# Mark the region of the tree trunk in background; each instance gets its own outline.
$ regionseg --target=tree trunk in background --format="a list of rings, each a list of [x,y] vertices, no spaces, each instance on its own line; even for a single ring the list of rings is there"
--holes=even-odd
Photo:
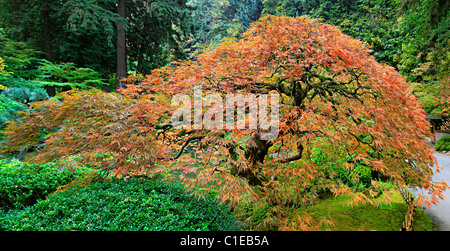
[[[143,64],[144,55],[145,47],[145,42],[142,42],[140,46],[140,49],[138,57],[137,68],[137,72],[142,74],[143,72],[142,67],[143,67],[142,63]]]
[[[51,40],[50,25],[49,6],[48,0],[43,0],[42,3],[42,11],[44,26],[44,43],[45,59],[51,62],[53,60],[52,49]]]
[[[124,23],[121,21],[119,22],[118,23],[118,29],[117,33],[118,37],[117,46],[117,65],[116,86],[116,90],[126,87],[125,86],[120,80],[127,77],[127,71],[126,48],[126,35],[124,27]],[[118,13],[122,18],[126,18],[126,0],[119,0],[118,7]]]

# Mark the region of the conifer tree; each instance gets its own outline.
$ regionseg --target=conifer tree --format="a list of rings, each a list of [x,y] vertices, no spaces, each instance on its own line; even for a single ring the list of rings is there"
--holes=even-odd
[[[123,88],[122,79],[127,77],[127,65],[126,42],[126,37],[125,26],[124,21],[120,20],[117,25],[117,65],[116,86],[116,90]],[[126,0],[118,0],[118,13],[122,19],[126,19]]]

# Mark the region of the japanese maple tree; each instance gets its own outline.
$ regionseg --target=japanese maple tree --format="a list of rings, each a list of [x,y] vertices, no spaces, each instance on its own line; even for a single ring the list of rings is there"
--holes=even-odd
[[[425,141],[430,134],[424,111],[412,93],[404,79],[394,68],[376,62],[362,42],[345,35],[337,28],[314,19],[266,16],[250,27],[241,40],[227,40],[216,48],[201,54],[194,60],[173,63],[163,68],[155,70],[142,81],[137,81],[121,91],[123,95],[86,92],[65,94],[59,103],[53,100],[40,103],[20,121],[11,124],[6,131],[6,152],[37,143],[39,129],[61,128],[48,135],[45,145],[35,154],[30,156],[32,160],[47,161],[66,155],[75,155],[106,170],[113,170],[118,174],[133,172],[159,173],[170,179],[179,179],[189,188],[216,193],[220,199],[234,206],[240,203],[271,206],[262,224],[283,229],[309,229],[318,225],[308,216],[290,216],[286,209],[312,203],[320,193],[329,192],[335,196],[346,194],[351,195],[350,204],[371,203],[381,189],[376,177],[394,180],[400,188],[417,187],[429,190],[430,197],[419,196],[415,203],[437,203],[447,185],[443,182],[432,182],[433,173],[440,170],[430,148]],[[194,86],[201,86],[204,92],[222,95],[276,93],[280,101],[279,135],[273,140],[261,140],[262,129],[197,129],[175,128],[171,121],[171,115],[178,107],[171,106],[171,98],[178,93],[193,96]],[[355,162],[370,168],[372,175],[371,188],[365,193],[353,190],[344,183],[333,169],[316,165],[311,159],[311,150],[324,144],[328,145],[327,154],[346,161],[341,168],[352,169]]]

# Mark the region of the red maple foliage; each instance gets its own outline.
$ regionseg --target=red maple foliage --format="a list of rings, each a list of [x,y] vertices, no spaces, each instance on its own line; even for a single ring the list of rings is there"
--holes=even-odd
[[[416,203],[437,203],[447,185],[443,182],[432,182],[433,173],[440,170],[430,148],[425,141],[430,134],[424,112],[402,76],[391,67],[376,62],[362,42],[345,35],[337,28],[314,19],[267,16],[253,24],[240,40],[227,40],[216,48],[201,54],[194,60],[173,63],[163,68],[155,70],[141,82],[130,85],[119,94],[110,94],[99,92],[70,92],[62,95],[59,101],[54,100],[38,103],[20,121],[10,124],[6,130],[5,152],[37,144],[43,130],[59,129],[49,134],[43,147],[29,159],[36,161],[49,161],[66,155],[105,170],[112,170],[117,174],[136,173],[163,174],[165,178],[181,180],[188,188],[214,193],[232,206],[242,203],[253,203],[257,205],[269,205],[270,209],[262,224],[280,229],[308,229],[318,227],[311,217],[289,216],[285,209],[312,203],[320,192],[330,191],[335,197],[345,193],[351,196],[350,204],[373,203],[373,199],[381,188],[375,177],[384,177],[396,182],[400,188],[417,187],[427,189],[431,194],[430,199],[420,196]],[[261,140],[261,129],[175,129],[171,123],[171,115],[177,107],[171,107],[171,98],[178,93],[193,96],[194,86],[201,86],[206,94],[246,94],[277,93],[280,101],[279,136],[273,140]],[[327,143],[328,155],[347,160],[342,168],[353,169],[353,163],[361,163],[371,170],[373,175],[370,193],[358,192],[345,185],[331,168],[317,166],[311,159],[311,149]]]

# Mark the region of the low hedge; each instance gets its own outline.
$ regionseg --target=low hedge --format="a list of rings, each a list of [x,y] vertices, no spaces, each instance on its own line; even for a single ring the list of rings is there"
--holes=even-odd
[[[239,230],[235,225],[236,220],[229,212],[227,208],[216,200],[211,198],[201,199],[195,197],[184,189],[181,185],[169,184],[159,181],[146,178],[134,178],[126,180],[114,178],[106,181],[92,183],[86,187],[56,193],[50,196],[44,201],[40,201],[33,206],[21,211],[11,211],[0,217],[0,227],[4,230],[34,230],[69,231],[73,230],[82,231],[140,231],[144,230],[165,231],[171,230],[192,231],[198,231]]]
[[[439,151],[450,151],[450,136],[443,136],[443,137],[439,139],[436,143],[436,150]]]
[[[77,177],[89,171],[87,168],[70,171],[58,168],[57,163],[51,163],[40,165],[13,160],[9,164],[4,161],[0,161],[0,208],[6,211],[12,209],[21,209],[34,204],[39,200],[45,199],[49,194],[55,191],[58,186],[64,185],[75,179]]]

